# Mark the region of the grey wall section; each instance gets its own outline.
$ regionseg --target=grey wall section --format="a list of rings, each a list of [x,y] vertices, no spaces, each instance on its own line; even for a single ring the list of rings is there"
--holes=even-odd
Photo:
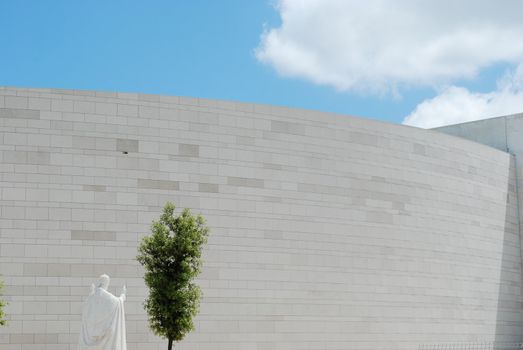
[[[517,197],[519,216],[518,220],[520,249],[523,249],[521,245],[523,234],[523,230],[520,224],[523,218],[523,130],[523,114],[515,114],[506,116],[448,126],[434,129],[440,132],[475,141],[507,152],[512,155]],[[523,304],[522,295],[517,293],[517,289],[513,289],[514,293],[503,293],[502,296],[511,303],[514,310],[519,310]],[[506,321],[515,315],[509,314],[500,314],[497,318]],[[519,280],[514,280],[514,286],[519,285]],[[504,264],[508,266],[512,263],[507,260]],[[523,250],[519,253],[523,256]]]
[[[319,112],[192,98],[61,90],[0,88],[0,150],[1,170],[0,269],[7,286],[9,326],[0,329],[0,348],[7,350],[50,349],[56,350],[75,349],[82,303],[94,278],[105,271],[113,277],[114,293],[125,282],[128,286],[127,318],[129,350],[165,349],[165,342],[150,334],[141,304],[147,292],[135,257],[137,244],[167,199],[206,216],[212,232],[205,254],[205,268],[199,280],[204,292],[197,328],[179,346],[179,350],[416,349],[423,343],[521,340],[521,259],[513,158],[509,154],[483,145],[432,131]]]
[[[493,147],[509,153],[519,155],[523,154],[523,113],[499,117],[459,124],[436,128],[432,130],[467,139]]]

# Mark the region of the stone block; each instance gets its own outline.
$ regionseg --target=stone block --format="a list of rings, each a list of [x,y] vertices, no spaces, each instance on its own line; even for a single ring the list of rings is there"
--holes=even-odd
[[[272,121],[271,122],[271,131],[274,132],[291,134],[298,135],[304,135],[305,133],[305,126],[302,124],[295,123],[283,121],[278,121],[274,120]]]
[[[138,203],[138,197],[137,193],[117,193],[116,202],[121,205],[137,205]]]
[[[227,177],[227,184],[233,186],[245,187],[262,188],[264,187],[264,180],[262,179],[251,178],[235,177]]]
[[[58,334],[34,334],[34,340],[35,344],[54,344],[58,343]],[[68,304],[64,303],[57,303],[62,306]]]
[[[9,337],[9,343],[12,344],[34,344],[34,334],[30,333],[26,333],[22,334],[10,334]]]
[[[0,118],[8,118],[29,119],[40,119],[40,112],[39,110],[29,109],[24,109],[4,108],[0,108]]]
[[[4,104],[6,108],[21,109],[27,109],[28,107],[28,99],[27,97],[17,96],[5,96],[4,99]]]
[[[139,143],[138,140],[128,139],[117,139],[116,146],[116,150],[122,152],[138,152],[139,147]]]
[[[24,263],[23,266],[23,271],[25,276],[47,276],[47,264],[26,263]]]
[[[113,231],[99,231],[79,230],[71,230],[71,240],[83,240],[106,241],[112,241],[116,240],[116,233]]]
[[[51,100],[46,98],[30,97],[28,99],[28,108],[31,109],[40,111],[41,110],[50,111],[51,109]]]
[[[95,148],[99,150],[108,150],[112,151],[116,150],[117,141],[116,139],[106,138],[96,138],[95,143]]]
[[[117,105],[114,103],[95,102],[95,112],[96,114],[105,115],[116,115],[117,113]]]
[[[3,188],[2,191],[2,199],[5,200],[25,200],[25,194],[26,196],[25,188]]]
[[[77,136],[73,136],[72,139],[72,147],[77,148],[84,149],[88,149],[92,150],[96,149],[96,138],[92,137]]]
[[[51,100],[51,111],[64,112],[73,112],[74,110],[74,105],[72,100],[53,100],[55,99]]]
[[[107,191],[106,190],[106,186],[100,185],[82,185],[82,190],[85,191],[103,192]]]
[[[139,179],[138,180],[138,188],[150,189],[169,190],[178,190],[179,188],[179,182],[177,181],[161,180]]]
[[[199,192],[218,193],[219,191],[219,186],[218,184],[206,183],[199,183],[198,186],[198,190]]]
[[[117,113],[118,115],[134,117],[138,116],[138,106],[136,105],[122,104],[118,104],[117,107]]]
[[[95,113],[96,111],[96,106],[94,102],[84,101],[74,101],[73,110],[78,113]]]
[[[28,145],[34,146],[49,147],[50,145],[50,135],[39,135],[38,134],[34,135],[28,136],[27,141],[28,141]]]
[[[195,157],[199,157],[199,145],[189,144],[179,144],[178,147],[178,153],[180,156]]]
[[[68,264],[62,264],[50,263],[47,265],[48,271],[48,276],[53,276],[64,277],[71,276],[71,266]]]
[[[50,162],[50,153],[48,152],[40,151],[38,152],[27,152],[27,163],[29,164],[44,165],[48,165]]]
[[[21,151],[16,151],[4,150],[3,152],[2,150],[3,158],[3,163],[19,164],[23,164],[27,163],[27,152]]]

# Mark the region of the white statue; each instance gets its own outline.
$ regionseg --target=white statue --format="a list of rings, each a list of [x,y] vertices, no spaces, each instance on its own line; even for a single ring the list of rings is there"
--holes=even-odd
[[[126,288],[124,284],[120,297],[116,297],[107,291],[110,280],[109,276],[103,274],[100,277],[96,287],[92,283],[91,288],[91,292],[86,301],[84,306],[82,318],[82,323],[78,346],[78,350],[126,350],[126,336],[124,306],[124,302],[126,299]]]

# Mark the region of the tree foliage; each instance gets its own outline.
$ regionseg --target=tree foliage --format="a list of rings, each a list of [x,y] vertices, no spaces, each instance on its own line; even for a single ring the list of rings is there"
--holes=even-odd
[[[174,215],[175,205],[169,202],[165,206],[159,220],[152,223],[150,235],[144,237],[141,242],[137,259],[145,268],[144,280],[149,289],[149,295],[144,304],[149,317],[149,324],[152,331],[157,335],[169,339],[168,349],[171,350],[173,341],[180,341],[189,332],[194,329],[193,318],[198,312],[201,293],[199,286],[194,283],[194,278],[200,273],[202,262],[201,258],[203,246],[207,241],[209,229],[205,224],[204,218],[200,215],[192,215],[188,209],[184,209],[178,217]]]
[[[0,298],[0,326],[2,326],[6,325],[7,322],[5,318],[4,307],[5,306],[8,304]],[[0,296],[1,298],[2,294],[3,283],[0,279]]]

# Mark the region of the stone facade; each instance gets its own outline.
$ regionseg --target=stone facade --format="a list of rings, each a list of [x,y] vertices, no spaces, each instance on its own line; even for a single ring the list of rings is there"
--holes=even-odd
[[[520,341],[523,327],[521,307],[522,269],[515,158],[507,152],[444,133],[321,112],[194,98],[68,90],[0,88],[0,273],[5,282],[9,327],[0,328],[1,350],[75,350],[82,304],[94,279],[104,271],[112,277],[111,291],[118,292],[124,282],[129,287],[126,309],[129,350],[165,349],[166,342],[150,334],[142,304],[147,291],[142,282],[142,271],[135,260],[137,244],[167,200],[205,216],[212,232],[204,254],[205,266],[199,281],[204,293],[196,330],[176,347],[181,350],[415,349],[425,343]]]

